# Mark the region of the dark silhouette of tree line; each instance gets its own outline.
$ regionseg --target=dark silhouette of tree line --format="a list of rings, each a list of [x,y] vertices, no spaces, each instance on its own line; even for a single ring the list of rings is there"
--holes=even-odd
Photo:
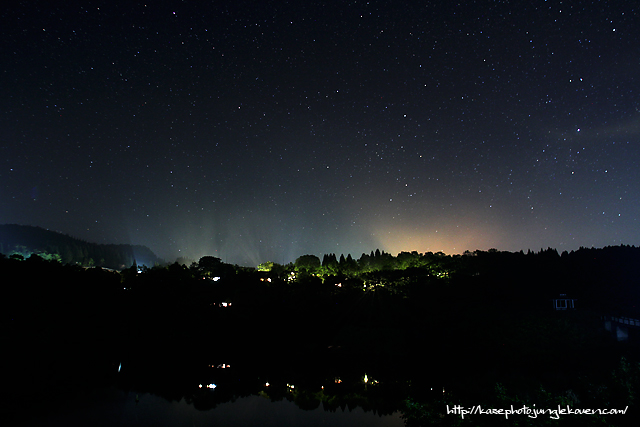
[[[35,254],[45,259],[51,259],[59,261],[65,264],[75,264],[90,267],[96,266],[120,270],[129,267],[135,263],[150,266],[163,263],[148,247],[139,245],[113,244],[99,244],[87,242],[64,234],[36,227],[12,224],[0,225],[0,253],[10,256],[28,258],[31,254]]]
[[[20,373],[21,382],[7,385],[14,395],[7,402],[33,395],[32,382],[57,386],[73,381],[81,383],[88,378],[112,378],[119,363],[145,373],[145,382],[161,371],[176,368],[175,378],[181,378],[181,371],[208,364],[211,355],[246,366],[296,366],[298,370],[337,363],[364,368],[382,378],[412,379],[413,383],[438,384],[456,392],[456,398],[473,402],[500,383],[510,396],[535,396],[541,383],[556,397],[572,389],[579,401],[616,407],[626,402],[638,408],[632,397],[637,391],[637,341],[620,344],[602,328],[602,314],[638,317],[640,249],[626,245],[599,249],[587,248],[561,253],[549,248],[535,252],[474,251],[451,256],[440,253],[402,252],[396,256],[377,250],[354,259],[351,255],[303,255],[287,266],[271,262],[252,268],[230,265],[210,255],[188,265],[178,263],[148,267],[131,266],[118,272],[43,259],[37,255],[0,257],[0,270],[3,276],[2,323],[6,346],[5,363]],[[551,300],[563,292],[578,300],[575,311],[554,312]],[[630,366],[619,367],[621,354],[628,358]],[[616,382],[610,379],[613,369],[619,370]]]

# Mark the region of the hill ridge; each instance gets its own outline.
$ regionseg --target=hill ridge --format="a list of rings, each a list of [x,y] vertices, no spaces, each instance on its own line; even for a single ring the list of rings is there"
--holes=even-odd
[[[164,263],[151,249],[142,245],[120,244],[102,244],[86,241],[66,234],[36,226],[13,224],[0,224],[0,253],[7,255],[16,254],[26,257],[34,254],[58,260],[65,264],[79,264],[85,266],[97,266],[121,270],[131,266],[135,262],[139,265],[151,266]]]

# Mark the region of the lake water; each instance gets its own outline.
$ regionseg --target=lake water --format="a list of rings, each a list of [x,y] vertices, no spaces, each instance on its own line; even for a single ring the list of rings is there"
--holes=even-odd
[[[272,402],[267,398],[256,395],[238,398],[232,401],[219,404],[213,409],[200,411],[183,399],[176,402],[149,393],[137,394],[133,391],[126,392],[113,387],[91,391],[81,396],[71,399],[60,405],[55,413],[35,416],[25,413],[15,421],[17,426],[134,426],[147,425],[173,427],[188,427],[220,425],[225,427],[238,426],[259,426],[263,427],[278,426],[352,426],[363,425],[377,427],[396,427],[405,426],[399,411],[390,415],[380,416],[357,407],[351,410],[338,408],[334,411],[325,411],[321,402],[318,408],[311,410],[302,410],[294,402],[283,400]]]

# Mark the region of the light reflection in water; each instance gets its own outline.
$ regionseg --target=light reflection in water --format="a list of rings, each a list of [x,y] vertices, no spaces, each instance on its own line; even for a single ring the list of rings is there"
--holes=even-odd
[[[152,425],[161,427],[222,425],[229,426],[293,427],[298,426],[345,426],[363,425],[377,427],[402,427],[404,423],[398,412],[385,416],[379,416],[371,412],[366,412],[361,408],[330,411],[324,411],[322,404],[314,410],[302,410],[295,403],[285,400],[274,402],[259,396],[240,397],[231,402],[221,403],[211,410],[199,411],[183,400],[170,402],[161,397],[149,394],[140,394],[138,403],[135,392],[128,393],[112,388],[98,391],[77,398],[62,405],[59,412],[55,415],[45,416],[19,422],[18,426],[111,426],[115,425],[122,426]]]

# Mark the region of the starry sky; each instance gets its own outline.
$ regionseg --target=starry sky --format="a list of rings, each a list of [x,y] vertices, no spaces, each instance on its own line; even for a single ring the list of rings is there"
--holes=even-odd
[[[218,256],[226,262],[254,266],[263,261],[288,262],[303,254],[350,253],[357,257],[372,250],[458,253],[489,248],[512,251],[553,247],[562,250],[623,244],[640,245],[640,18],[636,1],[367,1],[136,1],[17,1],[0,11],[0,222],[44,227],[93,242],[144,244],[169,262],[178,257]]]

